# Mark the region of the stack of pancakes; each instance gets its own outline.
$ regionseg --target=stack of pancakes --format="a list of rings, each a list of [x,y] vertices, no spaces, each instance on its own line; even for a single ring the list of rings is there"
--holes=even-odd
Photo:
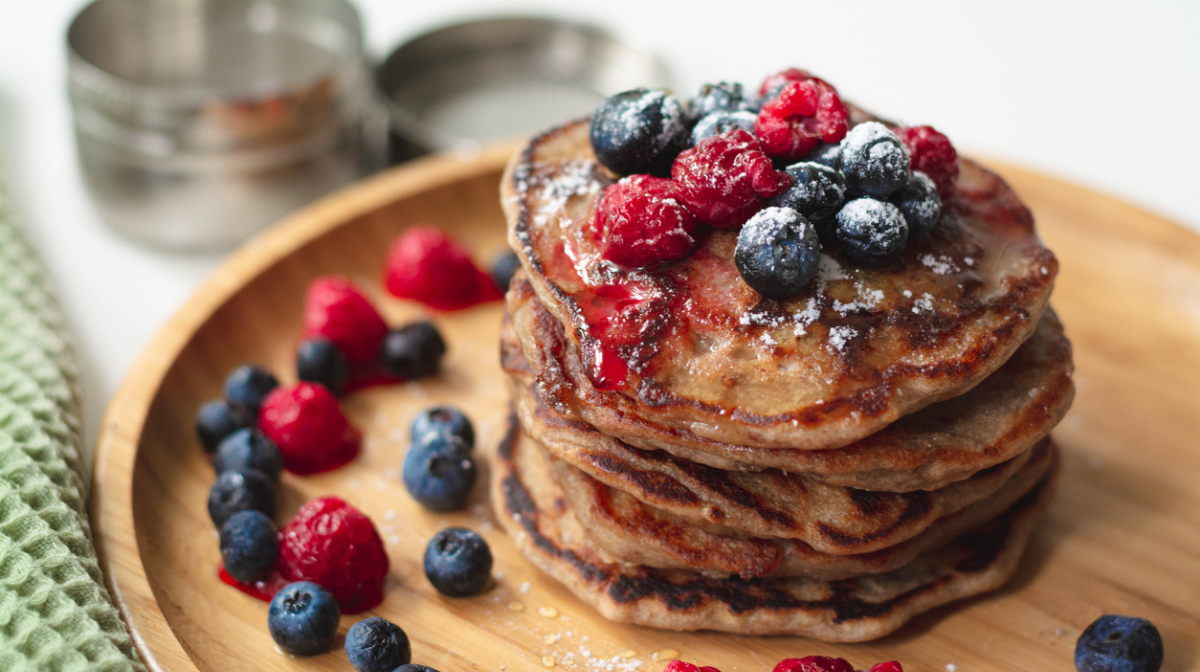
[[[508,292],[501,361],[511,380],[515,421],[496,461],[493,494],[502,521],[530,560],[610,618],[671,629],[711,629],[754,634],[791,633],[837,641],[864,641],[890,632],[918,612],[999,586],[1013,573],[1033,525],[1049,497],[1057,462],[1049,431],[1064,415],[1073,397],[1071,350],[1060,323],[1047,306],[1058,264],[1034,233],[1031,215],[1001,178],[964,159],[955,194],[933,232],[908,246],[899,262],[885,270],[860,269],[825,247],[817,279],[785,302],[764,299],[741,281],[732,259],[737,231],[714,230],[681,262],[654,272],[624,271],[600,259],[590,226],[598,198],[615,178],[594,160],[585,120],[537,136],[511,163],[501,186],[511,242],[523,263]]]

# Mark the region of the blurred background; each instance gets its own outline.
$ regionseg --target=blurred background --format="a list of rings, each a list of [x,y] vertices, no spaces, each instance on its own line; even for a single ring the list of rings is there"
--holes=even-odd
[[[1188,0],[1145,2],[877,2],[845,3],[613,0],[595,4],[536,1],[440,0],[436,2],[354,0],[362,19],[367,56],[377,64],[400,44],[439,26],[490,16],[548,17],[592,24],[661,61],[663,79],[682,96],[690,96],[703,81],[732,80],[754,89],[766,74],[791,66],[803,67],[834,84],[844,98],[899,122],[933,125],[950,137],[962,153],[1006,161],[1068,179],[1123,198],[1200,232],[1200,2]],[[106,227],[86,189],[77,158],[67,91],[66,27],[85,3],[78,0],[5,1],[0,12],[0,173],[33,241],[50,265],[84,363],[86,442],[90,446],[106,402],[145,343],[221,260],[225,252],[178,252],[140,245]],[[486,121],[487,110],[473,110]]]

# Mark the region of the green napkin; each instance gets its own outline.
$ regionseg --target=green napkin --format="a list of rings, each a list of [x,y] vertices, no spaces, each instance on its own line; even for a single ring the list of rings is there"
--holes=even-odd
[[[43,265],[16,226],[5,195],[0,192],[0,671],[146,670],[137,657],[130,636],[106,590],[90,538],[81,466],[77,365],[65,334],[65,321],[52,292]]]

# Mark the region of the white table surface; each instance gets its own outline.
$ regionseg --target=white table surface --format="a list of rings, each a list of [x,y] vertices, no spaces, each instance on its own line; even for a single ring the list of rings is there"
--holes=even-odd
[[[807,68],[835,84],[846,98],[903,122],[934,124],[961,148],[1018,163],[1110,192],[1200,231],[1200,3],[1193,0],[1103,2],[895,2],[847,3],[615,0],[598,3],[479,0],[358,0],[373,56],[383,55],[397,42],[437,25],[480,15],[523,13],[586,19],[612,29],[664,58],[680,91],[689,93],[701,82],[722,79],[756,83],[767,73],[791,65]],[[0,173],[53,275],[76,337],[84,369],[86,441],[93,443],[106,403],[145,344],[221,260],[221,255],[172,254],[144,248],[109,231],[99,220],[84,191],[76,161],[65,89],[64,32],[82,0],[0,0]]]

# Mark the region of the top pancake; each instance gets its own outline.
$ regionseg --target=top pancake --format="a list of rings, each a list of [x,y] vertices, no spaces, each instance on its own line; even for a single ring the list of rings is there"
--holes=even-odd
[[[597,199],[614,178],[594,160],[585,119],[536,136],[511,162],[502,183],[502,201],[509,219],[509,234],[540,300],[578,343],[589,375],[598,388],[618,391],[635,401],[647,419],[716,441],[767,448],[816,449],[840,447],[872,433],[908,413],[969,390],[1007,360],[1033,330],[1047,302],[1058,267],[1055,257],[1037,239],[1029,211],[999,177],[963,159],[956,195],[945,204],[943,219],[927,237],[910,244],[893,268],[875,270],[855,268],[837,250],[823,249],[819,276],[797,295],[783,302],[763,298],[743,283],[732,260],[737,231],[713,230],[686,259],[658,272],[625,271],[600,258],[589,228]]]

